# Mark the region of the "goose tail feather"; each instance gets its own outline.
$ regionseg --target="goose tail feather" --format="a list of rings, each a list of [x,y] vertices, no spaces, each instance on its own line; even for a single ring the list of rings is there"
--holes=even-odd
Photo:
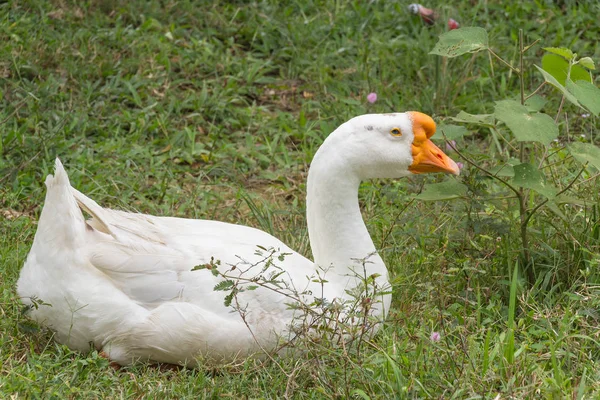
[[[55,171],[54,175],[48,175],[45,181],[47,191],[44,205],[39,219],[38,226],[34,241],[33,248],[41,246],[46,248],[61,249],[78,247],[82,245],[85,239],[85,235],[86,225],[84,217],[73,195],[68,176],[58,157],[55,162]]]

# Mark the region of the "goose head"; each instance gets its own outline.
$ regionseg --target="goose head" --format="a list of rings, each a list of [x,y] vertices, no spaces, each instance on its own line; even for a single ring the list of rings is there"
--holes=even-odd
[[[338,162],[329,164],[341,164],[346,171],[350,171],[361,180],[376,178],[397,178],[409,176],[415,174],[439,172],[459,175],[459,166],[434,144],[430,139],[436,131],[436,124],[430,116],[416,111],[401,113],[379,114],[369,114],[356,117],[350,120],[338,128],[327,140],[325,144],[327,156],[336,158]]]

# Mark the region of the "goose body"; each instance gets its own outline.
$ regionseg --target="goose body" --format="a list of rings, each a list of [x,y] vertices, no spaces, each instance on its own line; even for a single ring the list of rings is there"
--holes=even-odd
[[[204,270],[192,271],[198,265],[218,266],[238,275],[252,265],[259,273],[265,262],[265,254],[272,250],[274,263],[283,273],[280,278],[302,295],[308,304],[316,297],[331,301],[348,297],[347,290],[360,285],[359,276],[374,276],[378,287],[385,288],[388,284],[386,267],[377,252],[361,217],[358,200],[358,187],[362,180],[373,178],[396,178],[422,172],[445,172],[458,174],[458,167],[428,139],[436,131],[432,118],[417,112],[403,113],[359,116],[343,124],[327,138],[314,157],[307,181],[307,222],[314,261],[305,258],[271,235],[250,227],[214,221],[153,216],[106,209],[72,187],[60,160],[56,160],[55,174],[46,178],[47,194],[32,247],[19,277],[17,289],[23,302],[31,306],[30,317],[56,332],[56,340],[78,350],[87,351],[92,346],[105,352],[111,360],[123,365],[139,360],[194,365],[198,357],[225,360],[275,346],[279,336],[287,334],[296,312],[289,307],[290,300],[279,292],[261,287],[239,293],[237,297],[244,310],[244,317],[223,304],[224,293],[213,289],[223,278]],[[383,293],[372,310],[372,314],[385,318],[392,296]],[[326,284],[314,282],[316,274],[326,272]],[[369,262],[358,265],[356,260],[366,258]],[[86,221],[81,210],[93,217]]]

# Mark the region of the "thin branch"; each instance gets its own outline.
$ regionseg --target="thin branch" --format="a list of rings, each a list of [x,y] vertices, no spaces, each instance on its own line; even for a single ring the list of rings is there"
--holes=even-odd
[[[490,129],[493,129],[498,135],[512,150],[516,152],[517,150],[510,142],[509,140],[505,138],[495,126],[494,126]]]
[[[489,48],[488,47],[488,52],[495,57],[502,63],[512,70],[512,71],[516,73],[520,73],[519,69],[515,68],[499,56]]]
[[[542,40],[539,38],[537,39],[532,43],[526,47],[521,51],[525,52],[529,51],[528,50],[534,46],[539,42]]]
[[[236,303],[236,307],[241,318],[244,324],[247,328],[251,335],[254,341],[265,355],[285,374],[288,379],[291,378],[291,375],[287,373],[285,369],[275,359],[268,350],[265,349],[255,335],[252,329],[246,319],[245,311],[242,310],[238,301],[237,295],[234,295],[234,299]]]
[[[587,167],[587,163],[586,163],[579,172],[573,180],[563,189],[556,194],[555,197],[560,195],[567,191],[574,185],[576,181],[581,175]],[[539,204],[528,212],[528,214],[524,222],[526,226],[533,215],[534,215],[536,211],[548,202],[550,200],[547,198]]]
[[[509,183],[503,179],[481,167],[461,153],[447,138],[442,130],[442,134],[448,146],[449,146],[464,160],[468,163],[486,174],[491,177],[499,181],[511,190],[516,194],[519,199],[521,195],[518,189],[517,189]]]
[[[525,97],[525,101],[532,97],[536,94],[545,86],[546,82],[547,81],[543,81],[531,94]]]
[[[557,114],[554,121],[555,124],[558,123],[558,120],[563,107],[565,102],[566,97],[564,94],[561,99],[561,100]]]
[[[583,184],[600,176],[600,173],[597,173],[591,177],[584,180],[573,185],[574,186],[580,186],[578,185]]]
[[[520,88],[521,100],[521,104],[524,105],[525,101],[524,78],[524,52],[523,45],[524,47],[523,30],[519,28],[519,48],[520,46],[519,62],[520,66],[519,67]]]
[[[539,168],[540,169],[545,169],[553,166],[559,164],[561,164],[573,158],[573,156],[569,154],[564,159],[556,161],[543,167]]]

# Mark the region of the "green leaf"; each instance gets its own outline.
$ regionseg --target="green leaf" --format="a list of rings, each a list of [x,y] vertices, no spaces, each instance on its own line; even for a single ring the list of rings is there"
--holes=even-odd
[[[353,389],[352,393],[351,393],[353,397],[357,397],[360,398],[364,400],[370,400],[371,398],[361,389]]]
[[[437,130],[445,135],[448,140],[455,140],[471,134],[466,128],[462,126],[443,123],[439,125]],[[440,134],[440,139],[443,138]]]
[[[561,84],[549,73],[543,69],[536,65],[535,66],[543,75],[546,82],[552,85],[561,91],[567,100],[569,100],[573,105],[581,106],[575,97]]]
[[[530,141],[539,142],[547,145],[559,135],[558,128],[551,117],[542,113],[529,113],[526,107],[515,101],[511,100],[504,100],[496,103],[494,115],[499,120],[505,123],[512,132],[518,141]]]
[[[578,161],[583,164],[587,162],[591,165],[600,170],[600,148],[590,143],[574,142],[567,146],[569,151],[574,158]]]
[[[229,307],[231,304],[234,297],[234,292],[231,292],[225,296],[224,299],[224,305],[227,307]]]
[[[488,37],[485,29],[477,27],[467,27],[450,31],[439,36],[439,39],[434,48],[429,54],[432,54],[449,57],[456,57],[463,54],[477,52],[488,48]]]
[[[553,201],[550,201],[546,203],[546,207],[549,209],[556,215],[564,221],[568,223],[570,222],[569,220],[564,214],[560,208],[559,208],[557,203]]]
[[[585,68],[589,70],[595,70],[595,64],[592,58],[588,57],[582,57],[578,62],[578,64]]]
[[[566,204],[571,204],[578,205],[584,207],[588,206],[590,204],[590,200],[587,201],[575,197],[569,196],[565,194],[561,194],[554,199],[554,202],[559,205]],[[592,199],[591,199],[592,202],[594,200]]]
[[[600,111],[600,89],[592,83],[582,80],[575,82],[569,80],[567,83],[567,88],[579,102],[582,105],[594,115],[599,117]]]
[[[500,165],[495,167],[490,170],[490,173],[499,177],[511,177],[511,179],[515,175],[513,166],[512,166],[508,164],[503,164],[505,165]]]
[[[546,47],[548,48],[542,48],[546,51],[563,57],[568,60],[572,60],[574,58],[574,54],[570,49],[566,48]]]
[[[215,291],[223,291],[231,289],[233,287],[234,283],[232,280],[225,280],[216,284],[213,289]]]
[[[146,20],[140,27],[141,30],[152,31],[161,31],[163,30],[163,26],[159,21],[151,17],[147,19]]]
[[[538,112],[543,108],[547,101],[547,100],[542,97],[538,95],[534,95],[525,101],[525,105],[530,112]]]
[[[456,117],[450,118],[454,121],[457,122],[470,123],[474,124],[483,125],[494,126],[494,118],[492,114],[470,114],[463,111],[460,111]]]
[[[467,187],[463,184],[453,179],[451,179],[440,183],[426,184],[423,192],[416,196],[417,199],[424,201],[430,201],[447,200],[459,198],[465,196],[467,192]]]
[[[542,57],[542,68],[553,76],[560,84],[564,86],[566,81],[569,68],[569,63],[562,57],[552,54],[547,54]],[[586,80],[591,82],[591,78],[589,72],[579,65],[576,64],[571,67],[570,78],[575,81],[580,80]]]
[[[555,187],[545,182],[543,174],[534,166],[528,163],[524,163],[519,165],[514,166],[514,175],[512,182],[517,186],[531,189],[548,198],[555,198],[557,191]]]

